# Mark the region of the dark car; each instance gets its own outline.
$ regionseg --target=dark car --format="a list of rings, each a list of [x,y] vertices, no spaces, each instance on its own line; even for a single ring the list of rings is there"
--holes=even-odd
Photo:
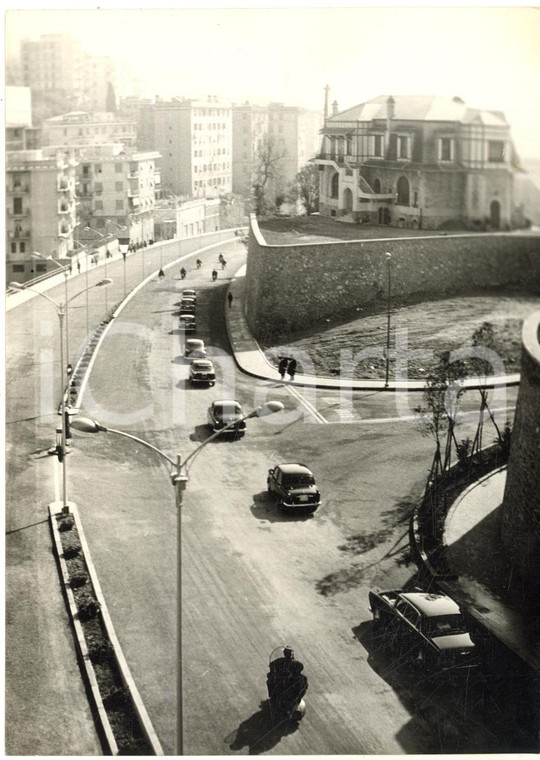
[[[239,437],[245,434],[246,423],[243,417],[245,417],[241,404],[233,400],[225,400],[223,401],[214,401],[209,408],[207,416],[209,425],[215,433],[230,425],[232,426],[226,432]],[[230,423],[237,423],[233,425]]]
[[[398,591],[369,592],[369,601],[375,625],[391,632],[388,638],[389,645],[400,648],[397,654],[400,660],[402,655],[408,663],[420,665],[426,673],[440,673],[450,671],[452,675],[466,674],[479,664],[479,659],[459,606],[449,597],[440,593],[430,593],[422,591]]]
[[[194,299],[185,297],[181,299],[180,306],[180,312],[195,313],[196,309],[196,302]]]
[[[302,463],[285,463],[280,464],[269,470],[267,480],[267,491],[274,496],[282,509],[289,511],[297,511],[314,512],[320,505],[321,499],[312,471]]]
[[[179,327],[187,333],[195,332],[196,328],[196,322],[194,314],[182,312],[179,316]]]
[[[212,386],[215,384],[215,372],[213,364],[209,359],[194,359],[191,364],[190,369],[190,382],[193,384],[203,383]]]

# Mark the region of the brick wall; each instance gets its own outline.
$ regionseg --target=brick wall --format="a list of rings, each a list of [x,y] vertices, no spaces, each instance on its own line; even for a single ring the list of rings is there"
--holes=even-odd
[[[540,312],[535,312],[524,321],[522,336],[523,343],[520,384],[511,442],[511,450],[502,511],[501,534],[502,542],[513,565],[523,580],[540,588]]]
[[[297,331],[323,322],[327,319],[345,318],[358,307],[380,303],[383,310],[386,303],[388,273],[385,252],[391,252],[392,303],[396,305],[421,298],[431,299],[512,286],[524,293],[540,294],[540,237],[502,234],[430,236],[292,245],[267,245],[253,216],[251,225],[246,275],[247,285],[246,316],[254,336],[279,337],[284,331]]]

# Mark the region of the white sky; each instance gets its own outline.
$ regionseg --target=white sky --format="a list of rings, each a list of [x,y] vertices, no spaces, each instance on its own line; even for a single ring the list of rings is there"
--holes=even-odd
[[[419,94],[460,95],[469,105],[503,110],[512,126],[515,143],[521,157],[540,157],[540,10],[523,4],[503,7],[471,5],[456,7],[388,5],[384,7],[354,6],[334,8],[316,4],[268,3],[254,7],[207,7],[197,10],[184,8],[138,9],[104,7],[100,10],[78,10],[55,3],[55,10],[42,10],[35,3],[20,3],[4,15],[7,53],[15,51],[21,38],[48,33],[73,33],[89,53],[109,55],[131,63],[150,83],[149,94],[199,96],[213,93],[227,100],[267,103],[271,100],[322,110],[325,84],[330,85],[330,102],[337,99],[340,111],[378,95]]]

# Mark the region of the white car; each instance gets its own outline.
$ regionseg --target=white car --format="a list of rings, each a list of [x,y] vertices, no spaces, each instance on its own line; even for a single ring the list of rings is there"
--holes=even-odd
[[[181,294],[181,299],[188,298],[192,299],[196,301],[197,296],[196,295],[196,291],[193,289],[184,289]]]
[[[202,359],[206,358],[207,353],[204,342],[203,340],[192,338],[185,340],[184,355],[185,358],[194,359]]]

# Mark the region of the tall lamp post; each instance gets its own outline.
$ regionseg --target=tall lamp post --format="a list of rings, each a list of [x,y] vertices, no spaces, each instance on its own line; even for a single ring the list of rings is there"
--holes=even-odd
[[[186,465],[206,445],[220,435],[236,425],[239,421],[234,421],[212,435],[201,444],[182,462],[181,456],[177,455],[176,461],[148,442],[133,435],[106,427],[94,420],[82,417],[75,417],[70,424],[76,430],[89,433],[110,432],[131,439],[156,453],[171,466],[170,476],[172,485],[175,489],[176,505],[181,506],[183,493],[189,480],[188,471]],[[178,740],[177,755],[183,755],[182,698],[182,665],[181,642],[181,621],[179,621],[179,632],[178,649],[180,653],[178,675],[178,686],[179,702],[177,730],[178,734]],[[269,401],[243,417],[240,421],[259,416],[266,416],[283,410],[284,406],[280,401]],[[181,557],[181,521],[180,519],[178,534],[178,561],[179,573],[181,573],[182,562]]]
[[[68,304],[68,287],[69,265],[65,266],[51,256],[45,256],[42,254],[37,252],[33,252],[30,258],[51,262],[63,271],[64,277],[64,303]],[[69,313],[66,306],[65,316],[66,320],[66,359],[68,364],[70,360],[69,357],[70,356],[69,345]]]
[[[68,509],[69,505],[67,499],[67,478],[66,455],[66,411],[64,387],[64,318],[67,312],[69,303],[84,292],[84,289],[78,292],[63,304],[58,303],[47,295],[29,286],[25,287],[18,283],[13,282],[9,284],[10,287],[20,291],[29,290],[33,292],[47,300],[55,306],[59,320],[60,354],[60,382],[61,404],[61,441],[56,447],[56,452],[62,467],[62,509]],[[91,287],[105,286],[111,284],[112,280],[108,279],[104,279]]]
[[[385,386],[388,387],[389,383],[389,363],[390,341],[391,308],[391,253],[387,252],[385,254],[387,265],[387,329],[386,352]]]

